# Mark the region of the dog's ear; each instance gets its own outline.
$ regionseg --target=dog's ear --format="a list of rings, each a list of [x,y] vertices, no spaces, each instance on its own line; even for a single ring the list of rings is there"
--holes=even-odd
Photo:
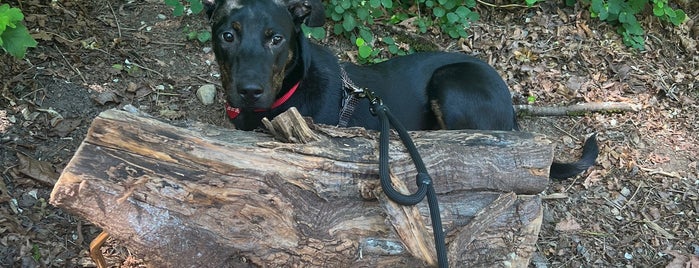
[[[325,18],[325,14],[324,7],[321,0],[281,0],[285,4],[292,15],[297,25],[300,25],[300,23],[304,23],[310,27],[319,27],[323,25]]]
[[[217,1],[215,0],[202,0],[202,3],[204,7],[204,9],[208,18],[211,19],[214,11],[216,9],[217,5]]]

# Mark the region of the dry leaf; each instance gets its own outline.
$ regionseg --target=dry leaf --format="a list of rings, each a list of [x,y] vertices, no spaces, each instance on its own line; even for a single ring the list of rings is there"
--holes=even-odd
[[[581,226],[574,218],[570,217],[556,224],[555,229],[556,231],[563,232],[568,232],[577,231],[581,229]]]
[[[114,92],[110,91],[106,92],[102,92],[95,95],[91,95],[92,99],[101,105],[105,105],[107,103],[111,102],[115,103],[119,103],[119,100],[117,96]]]
[[[52,130],[59,136],[61,137],[65,137],[67,136],[82,123],[82,119],[64,119],[59,122],[56,125]]]
[[[686,263],[688,267],[692,267],[689,262],[689,258],[680,252],[679,252],[675,250],[666,250],[662,252],[665,253],[674,257],[674,259],[664,267],[667,268],[685,268]],[[695,267],[699,267],[699,266],[695,266]]]
[[[53,186],[56,182],[59,176],[51,163],[44,161],[40,161],[32,158],[21,153],[16,153],[20,163],[19,168],[19,172],[32,178],[46,185]]]

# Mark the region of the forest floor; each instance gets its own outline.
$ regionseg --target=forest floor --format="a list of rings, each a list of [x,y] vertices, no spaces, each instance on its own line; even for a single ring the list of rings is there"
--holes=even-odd
[[[544,221],[531,267],[699,267],[699,122],[699,55],[697,51],[699,7],[691,3],[685,9],[689,19],[679,27],[672,27],[647,15],[641,22],[647,31],[646,50],[636,51],[625,47],[613,27],[589,18],[589,12],[580,8],[559,6],[557,1],[548,1],[531,8],[494,8],[483,5],[476,7],[482,19],[471,26],[469,39],[454,40],[431,33],[427,34],[441,50],[462,52],[481,58],[495,67],[512,89],[515,104],[525,104],[533,97],[535,106],[563,106],[577,103],[620,102],[637,105],[639,111],[618,113],[591,113],[575,117],[520,117],[522,131],[545,133],[556,143],[556,158],[570,161],[579,154],[581,144],[586,135],[597,132],[601,151],[596,166],[574,179],[553,183],[542,195],[545,199]],[[0,57],[0,169],[0,267],[95,267],[87,252],[89,242],[102,230],[47,203],[53,184],[82,141],[93,118],[103,110],[131,105],[164,120],[201,122],[227,126],[218,78],[218,70],[210,44],[186,39],[187,33],[208,30],[205,14],[173,17],[172,12],[161,0],[129,1],[66,1],[10,0],[11,5],[21,7],[28,27],[39,42],[38,48],[30,49],[25,60],[16,60],[3,53]],[[110,240],[104,248],[109,264],[116,267],[139,267],[144,263],[117,241]],[[341,59],[356,59],[355,50],[345,39],[329,36],[320,42],[337,51]],[[205,83],[219,86],[216,105],[205,106],[196,99],[195,91]],[[394,32],[376,24],[374,31]]]

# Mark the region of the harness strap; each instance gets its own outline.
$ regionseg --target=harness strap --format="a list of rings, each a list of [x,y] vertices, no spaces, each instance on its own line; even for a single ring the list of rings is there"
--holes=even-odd
[[[361,100],[355,96],[357,95],[351,94],[347,94],[346,90],[344,93],[346,95],[344,99],[343,98],[343,103],[340,115],[339,120],[338,126],[343,127],[347,127],[349,123],[349,121],[356,107],[360,101]]]
[[[340,114],[338,126],[343,127],[347,127],[356,107],[365,93],[365,89],[360,88],[354,84],[343,67],[340,65],[339,67],[344,90],[343,93],[344,96]]]

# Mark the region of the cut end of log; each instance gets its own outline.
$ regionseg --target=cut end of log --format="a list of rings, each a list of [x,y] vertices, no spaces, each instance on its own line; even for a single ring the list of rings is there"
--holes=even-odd
[[[293,143],[303,143],[303,144],[319,140],[320,136],[313,132],[306,121],[294,106],[285,112],[277,116],[270,121],[269,119],[263,117],[262,122],[265,126],[275,138],[284,142]]]

